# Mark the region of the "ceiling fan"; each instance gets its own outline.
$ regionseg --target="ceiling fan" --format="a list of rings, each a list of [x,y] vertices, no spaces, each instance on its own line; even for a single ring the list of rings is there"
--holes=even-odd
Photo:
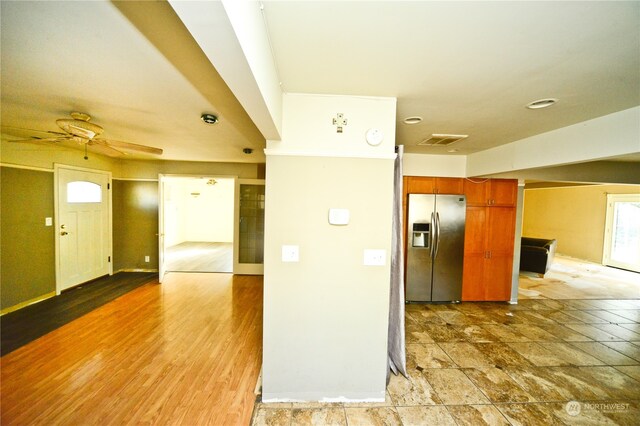
[[[85,159],[87,159],[87,150],[88,148],[99,153],[112,157],[120,157],[128,154],[128,151],[134,151],[148,154],[161,155],[164,151],[158,148],[126,142],[104,139],[99,137],[103,132],[103,128],[96,124],[90,122],[91,117],[88,114],[79,112],[71,112],[71,119],[57,119],[56,123],[64,133],[51,131],[45,132],[56,136],[46,138],[32,137],[31,139],[13,140],[10,142],[45,143],[75,142],[80,145],[84,145],[85,153]]]

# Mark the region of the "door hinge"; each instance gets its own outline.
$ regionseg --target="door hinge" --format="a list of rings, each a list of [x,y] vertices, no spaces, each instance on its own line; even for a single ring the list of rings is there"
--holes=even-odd
[[[107,184],[107,189],[110,190],[110,183]]]
[[[108,256],[108,261],[110,264],[111,260],[111,256]]]

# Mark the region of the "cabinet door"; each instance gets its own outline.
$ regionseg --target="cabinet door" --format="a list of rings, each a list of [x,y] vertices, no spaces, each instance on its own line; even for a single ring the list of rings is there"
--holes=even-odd
[[[486,260],[484,256],[484,252],[479,253],[465,253],[464,256],[463,277],[462,294],[462,301],[484,301],[486,296],[484,265]]]
[[[485,224],[487,231],[487,236],[486,249],[490,251],[494,256],[503,255],[513,255],[515,219],[515,208],[509,207],[490,207],[486,209],[486,220]]]
[[[406,178],[406,193],[411,194],[411,193],[422,194],[431,194],[435,193],[435,178],[431,177],[421,177],[411,176]]]
[[[464,193],[463,184],[463,179],[459,178],[435,178],[435,187],[436,193],[441,194],[452,194],[456,195]]]
[[[485,290],[485,300],[492,301],[505,301],[510,300],[512,276],[514,237],[515,217],[516,209],[512,207],[487,207],[487,240],[488,258],[485,264],[484,272]]]
[[[495,206],[511,206],[515,207],[517,202],[517,180],[511,179],[491,179],[489,187],[489,195],[490,205]]]
[[[467,207],[466,211],[465,228],[465,235],[464,254],[484,253],[486,251],[487,225],[487,207]]]
[[[463,186],[463,190],[466,197],[467,206],[486,206],[488,203],[488,191],[489,179],[476,179],[472,180],[468,179],[464,179]]]
[[[481,301],[485,299],[484,266],[486,251],[487,223],[486,225],[487,207],[475,207],[471,206],[466,208],[464,257],[463,266],[463,276],[462,301]]]
[[[485,291],[483,300],[490,301],[506,301],[510,300],[511,293],[512,275],[513,257],[508,255],[496,255],[492,252],[489,259],[486,259],[483,272],[484,278],[484,287]]]

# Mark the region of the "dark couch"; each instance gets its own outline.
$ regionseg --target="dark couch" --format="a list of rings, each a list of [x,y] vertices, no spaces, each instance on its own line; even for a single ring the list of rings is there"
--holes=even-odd
[[[549,269],[553,261],[556,249],[557,241],[554,239],[545,239],[522,237],[521,242],[520,270],[523,271],[535,272],[543,276]]]

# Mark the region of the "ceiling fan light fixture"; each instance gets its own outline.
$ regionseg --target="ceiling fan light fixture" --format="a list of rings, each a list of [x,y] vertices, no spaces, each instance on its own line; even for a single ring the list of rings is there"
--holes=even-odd
[[[423,120],[423,118],[419,116],[412,116],[405,118],[403,121],[404,124],[411,125],[418,124],[422,122]]]
[[[546,99],[541,99],[531,102],[526,105],[526,108],[531,109],[540,109],[549,107],[557,103],[558,99],[552,98],[544,98]]]
[[[201,115],[201,119],[204,123],[209,124],[214,124],[218,122],[218,117],[212,114],[205,113]]]

